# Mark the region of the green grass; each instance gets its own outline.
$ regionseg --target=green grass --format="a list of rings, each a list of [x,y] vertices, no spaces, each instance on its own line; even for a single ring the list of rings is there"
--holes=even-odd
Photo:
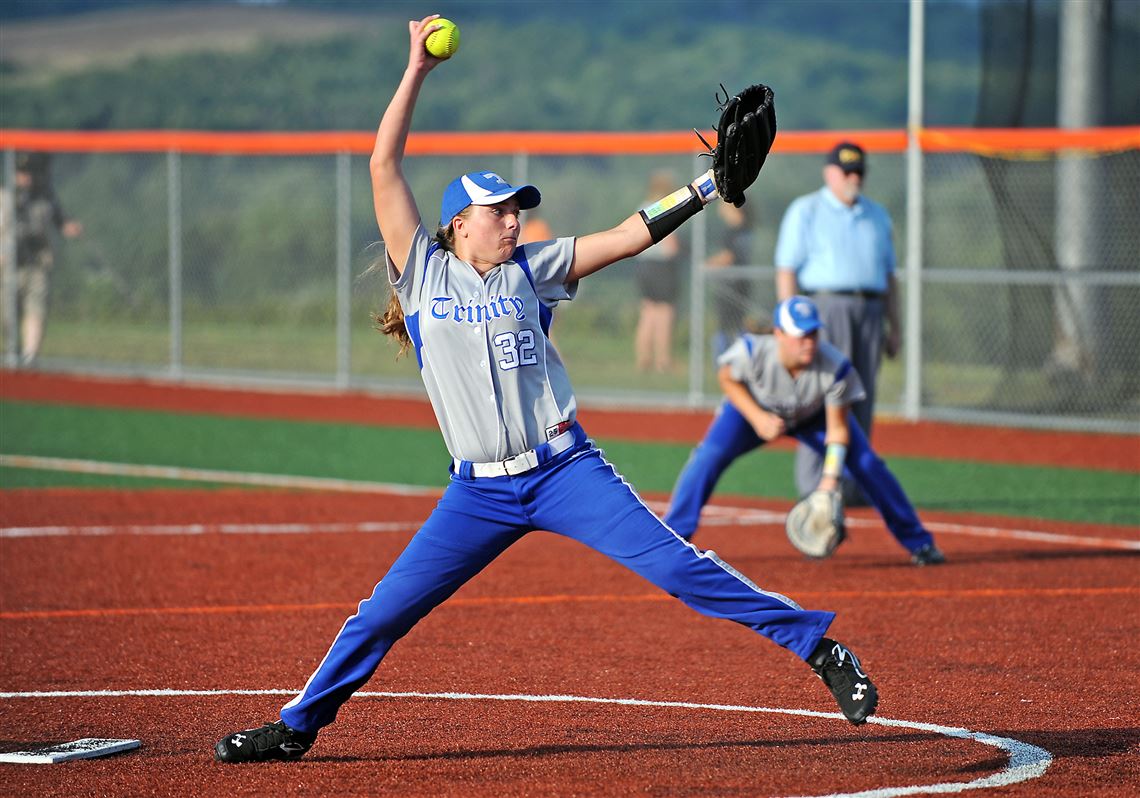
[[[443,485],[449,458],[437,431],[392,427],[377,427],[311,422],[292,422],[144,411],[126,411],[72,406],[1,402],[0,407],[0,448],[5,453],[97,460],[124,463],[408,483],[422,485]]]
[[[111,475],[75,473],[34,469],[27,469],[0,467],[0,489],[83,488],[152,489],[195,489],[242,488],[246,486],[199,481],[162,479],[149,477],[128,477]]]
[[[0,402],[0,450],[4,453],[128,463],[387,482],[438,487],[446,485],[448,457],[437,430],[256,419],[9,402]],[[1140,477],[1132,474],[1065,468],[1013,466],[899,456],[888,463],[918,508],[1110,524],[1140,525]],[[690,451],[689,446],[601,439],[607,457],[638,489],[647,493],[669,493]],[[724,474],[717,494],[791,499],[794,495],[791,452],[759,450],[740,459]],[[144,487],[190,484],[161,480],[66,474],[61,472],[0,468],[0,488],[63,486],[103,486]]]

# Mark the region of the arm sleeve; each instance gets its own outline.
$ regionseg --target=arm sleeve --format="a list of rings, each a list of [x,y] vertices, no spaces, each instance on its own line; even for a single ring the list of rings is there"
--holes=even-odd
[[[521,247],[529,265],[539,299],[546,305],[552,305],[562,301],[572,300],[576,295],[578,288],[578,281],[566,282],[574,257],[574,237],[565,237],[549,241],[525,244]]]
[[[775,267],[797,270],[806,262],[806,248],[802,223],[804,203],[798,200],[790,205],[785,213],[780,226],[775,251]]]
[[[821,353],[824,357],[824,368],[831,374],[833,379],[832,383],[825,393],[825,404],[832,406],[850,405],[866,398],[866,393],[860,376],[849,360],[837,350],[829,348],[826,352],[821,346]]]
[[[418,286],[422,280],[422,275],[433,249],[438,249],[438,245],[422,226],[418,224],[412,240],[404,270],[399,274],[386,247],[385,250],[385,262],[390,283],[395,291],[406,314],[411,315],[419,311]]]
[[[718,367],[728,366],[733,379],[740,382],[746,382],[752,370],[752,347],[749,335],[744,335],[739,338],[723,353],[717,359]]]

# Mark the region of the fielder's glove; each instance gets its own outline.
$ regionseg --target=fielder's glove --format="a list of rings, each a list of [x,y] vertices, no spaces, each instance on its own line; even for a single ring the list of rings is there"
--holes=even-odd
[[[814,560],[828,558],[846,537],[844,505],[840,492],[816,490],[794,505],[787,517],[785,526],[788,539],[797,550]]]
[[[720,115],[717,125],[717,145],[713,147],[697,132],[712,158],[715,184],[722,199],[739,208],[745,201],[744,191],[755,181],[773,144],[777,129],[772,90],[767,86],[760,84],[750,86],[734,96],[730,96],[722,83],[721,88],[725,95],[724,101],[717,93],[718,108]]]

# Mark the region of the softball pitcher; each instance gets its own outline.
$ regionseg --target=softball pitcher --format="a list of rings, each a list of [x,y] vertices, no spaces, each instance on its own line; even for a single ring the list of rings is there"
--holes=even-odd
[[[370,164],[377,222],[386,246],[386,266],[395,295],[380,325],[414,353],[452,461],[450,483],[434,510],[366,600],[346,622],[301,692],[280,710],[280,721],[225,736],[215,747],[216,758],[224,763],[298,758],[310,748],[321,728],[333,722],[341,705],[372,676],[391,646],[432,610],[521,537],[538,528],[571,537],[617,561],[705,615],[742,623],[806,660],[832,692],[847,719],[859,725],[875,710],[878,692],[849,649],[823,636],[835,613],[804,610],[788,598],[758,587],[711,552],[697,549],[662,523],[594,446],[576,420],[576,403],[565,369],[548,336],[552,306],[574,298],[580,280],[614,262],[634,256],[672,232],[717,195],[715,180],[707,174],[605,232],[519,246],[520,211],[537,206],[542,198],[534,185],[512,186],[492,172],[473,172],[455,179],[443,193],[438,231],[433,235],[423,225],[401,166],[413,109],[426,74],[441,62],[425,52],[424,43],[438,15],[410,22],[410,54],[406,71],[380,123]]]

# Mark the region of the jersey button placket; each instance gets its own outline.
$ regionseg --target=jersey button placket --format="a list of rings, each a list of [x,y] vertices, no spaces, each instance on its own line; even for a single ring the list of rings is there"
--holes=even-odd
[[[506,425],[502,415],[500,403],[494,388],[494,379],[493,370],[497,368],[497,357],[495,347],[492,341],[492,321],[489,314],[485,321],[486,334],[484,341],[484,350],[486,357],[480,360],[480,366],[490,381],[491,390],[488,395],[488,402],[493,411],[494,417],[498,427],[498,433],[501,451],[505,449],[506,441]],[[501,289],[503,274],[501,266],[498,271],[481,285],[481,301],[484,307],[490,308],[489,296],[494,292]]]
[[[475,334],[480,334],[483,330],[482,325],[475,325],[472,329]],[[480,360],[479,367],[486,370],[488,362],[485,357]],[[488,394],[488,399],[493,405],[495,401],[495,395],[493,389],[492,392]],[[493,386],[493,380],[489,371],[485,371],[485,374]],[[484,354],[489,344],[484,337]]]
[[[493,389],[493,377],[490,371],[486,370],[488,366],[488,357],[486,356],[491,345],[487,338],[490,332],[489,322],[484,322],[484,324],[476,324],[472,326],[473,335],[479,335],[487,331],[483,336],[483,350],[485,357],[481,358],[479,362],[480,368],[485,370],[484,372],[492,389],[487,395],[488,404],[492,407],[497,407],[496,395]],[[486,306],[486,287],[484,283],[480,297],[483,306]]]

